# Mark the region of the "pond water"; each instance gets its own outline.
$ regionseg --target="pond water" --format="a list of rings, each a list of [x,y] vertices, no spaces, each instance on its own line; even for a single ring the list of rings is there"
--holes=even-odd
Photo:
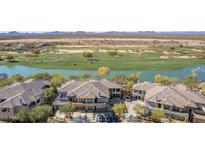
[[[204,81],[205,79],[205,65],[201,65],[197,66],[189,67],[182,69],[167,71],[153,71],[145,70],[147,71],[133,70],[110,71],[109,77],[113,76],[115,74],[121,74],[128,75],[135,72],[141,72],[142,74],[141,80],[152,81],[154,77],[156,74],[160,74],[165,75],[171,77],[176,77],[180,79],[182,79],[184,76],[193,72],[196,72],[198,75],[198,79]],[[89,74],[94,78],[96,78],[97,72],[98,71],[82,70],[76,70],[56,69],[48,69],[36,68],[19,65],[9,66],[5,65],[1,65],[0,68],[0,73],[5,73],[9,75],[10,76],[14,74],[19,74],[24,76],[28,76],[32,74],[47,72],[48,73],[57,73],[62,74],[66,76],[73,75],[88,73]]]

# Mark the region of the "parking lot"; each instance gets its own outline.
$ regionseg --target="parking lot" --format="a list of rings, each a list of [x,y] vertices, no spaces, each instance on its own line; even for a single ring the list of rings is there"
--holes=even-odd
[[[71,119],[67,118],[65,114],[58,111],[56,113],[54,117],[53,116],[54,121],[58,122],[75,123],[111,123],[115,123],[119,122],[119,118],[111,111],[111,109],[107,111],[95,112],[90,111],[86,112],[82,110],[83,111],[74,112],[72,117],[74,117]],[[125,117],[123,121],[120,122],[129,123],[129,122],[132,123],[141,122],[140,120],[136,118],[136,114],[134,110],[133,111],[134,106],[138,103],[136,101],[133,101],[129,102],[125,102],[127,106],[127,113],[125,113]]]
[[[104,112],[96,112],[98,113],[90,112],[74,112],[72,118],[72,119],[67,118],[65,114],[64,113],[60,113],[58,110],[53,118],[53,121],[51,122],[59,122],[76,123],[97,123],[95,122],[104,123],[109,123],[118,122],[118,118],[115,115],[115,114],[110,111]]]

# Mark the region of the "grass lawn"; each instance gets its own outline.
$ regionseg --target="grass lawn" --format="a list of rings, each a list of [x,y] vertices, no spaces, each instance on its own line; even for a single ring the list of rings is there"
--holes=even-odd
[[[22,54],[15,55],[19,62],[14,63],[14,64],[43,68],[62,69],[91,70],[95,70],[100,67],[102,66],[106,66],[110,68],[112,69],[110,70],[130,70],[134,69],[143,70],[167,70],[178,69],[182,68],[196,65],[205,64],[205,60],[201,59],[162,59],[158,58],[163,54],[159,53],[143,53],[140,57],[136,57],[132,54],[128,53],[121,53],[116,56],[112,57],[106,53],[94,53],[93,58],[89,58],[87,59],[82,57],[81,54],[42,54],[37,57],[33,58],[29,58]],[[11,64],[11,63],[0,61],[0,65]]]

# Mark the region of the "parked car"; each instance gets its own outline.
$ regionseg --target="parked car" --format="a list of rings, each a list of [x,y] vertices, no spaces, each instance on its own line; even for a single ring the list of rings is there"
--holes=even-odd
[[[97,115],[97,122],[106,122],[104,116],[100,114],[101,115]]]
[[[131,96],[126,96],[125,99],[126,102],[131,102],[132,100]]]
[[[111,113],[110,115],[112,119],[112,123],[113,121],[114,123],[119,122],[119,118],[118,117],[115,113]]]
[[[105,122],[110,123],[114,122],[112,121],[112,117],[108,114],[102,114],[105,119]]]

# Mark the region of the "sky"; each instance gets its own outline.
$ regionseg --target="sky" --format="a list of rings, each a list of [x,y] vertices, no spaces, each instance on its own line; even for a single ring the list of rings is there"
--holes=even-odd
[[[0,31],[36,31],[34,32],[43,31],[100,31],[98,32],[107,31],[205,31],[205,13],[204,8],[205,4],[204,0],[0,0]]]

